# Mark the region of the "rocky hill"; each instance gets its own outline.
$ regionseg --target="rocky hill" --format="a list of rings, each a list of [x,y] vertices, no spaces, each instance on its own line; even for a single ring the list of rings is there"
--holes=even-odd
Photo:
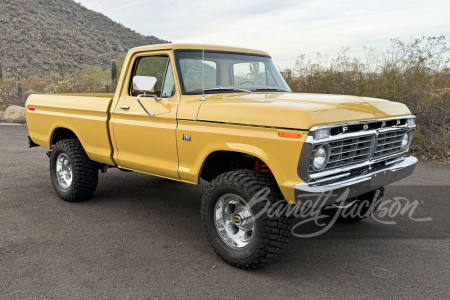
[[[106,67],[110,65],[110,61],[129,49],[134,47],[151,44],[169,43],[153,36],[144,36],[113,21],[102,14],[90,10],[71,0],[0,0],[0,61],[4,76],[27,77],[31,75],[38,75],[42,76],[58,71],[58,67],[64,66],[65,72],[69,73],[87,66],[100,65]]]

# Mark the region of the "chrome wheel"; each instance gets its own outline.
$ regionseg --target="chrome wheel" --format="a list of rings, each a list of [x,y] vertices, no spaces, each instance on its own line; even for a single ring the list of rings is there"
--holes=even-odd
[[[70,161],[68,157],[65,153],[63,153],[58,156],[56,163],[56,173],[58,182],[61,188],[66,189],[68,189],[71,185],[73,177],[73,174],[71,165]]]
[[[242,248],[247,246],[250,242],[252,238],[255,224],[252,220],[253,214],[249,206],[243,198],[235,194],[229,193],[231,194],[226,194],[220,197],[215,206],[214,219],[216,228],[219,235],[224,242],[231,247],[236,248]]]

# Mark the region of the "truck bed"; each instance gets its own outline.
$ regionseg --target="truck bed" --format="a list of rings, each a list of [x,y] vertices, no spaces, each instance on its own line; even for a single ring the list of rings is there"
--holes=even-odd
[[[114,164],[112,157],[112,149],[108,124],[110,107],[115,94],[53,94],[51,95],[30,95],[27,101],[25,108],[30,137],[34,143],[49,149],[51,148],[53,138],[56,130],[70,130],[78,137],[88,155],[92,160],[109,164]]]

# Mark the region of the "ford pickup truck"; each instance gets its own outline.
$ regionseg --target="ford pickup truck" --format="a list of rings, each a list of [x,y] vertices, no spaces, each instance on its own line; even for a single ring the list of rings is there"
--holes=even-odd
[[[361,206],[380,201],[384,186],[410,176],[418,160],[407,154],[415,131],[415,118],[405,105],[385,100],[355,96],[293,93],[266,52],[232,47],[183,44],[166,44],[132,48],[126,57],[115,94],[73,94],[31,95],[26,101],[26,116],[29,132],[29,146],[41,146],[49,150],[51,181],[60,199],[71,202],[86,199],[93,195],[97,187],[99,174],[110,168],[139,172],[197,185],[202,179],[208,183],[201,204],[202,223],[208,240],[219,257],[235,267],[246,269],[262,266],[284,250],[291,234],[290,214],[269,214],[266,207],[281,204],[290,207],[306,203],[306,198],[324,195],[320,211],[331,214],[359,206],[361,211],[368,210]],[[357,222],[368,215],[340,215],[339,219]],[[301,209],[318,209],[310,205]]]

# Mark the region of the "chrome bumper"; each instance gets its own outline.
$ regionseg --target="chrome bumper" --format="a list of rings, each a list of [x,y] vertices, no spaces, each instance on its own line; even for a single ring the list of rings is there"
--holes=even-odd
[[[338,200],[342,200],[342,197],[348,188],[350,192],[346,198],[352,198],[366,193],[400,180],[405,178],[412,174],[418,161],[415,157],[410,156],[400,158],[381,168],[366,171],[364,175],[360,174],[350,178],[342,179],[335,179],[325,180],[318,182],[300,183],[295,186],[295,194],[296,202],[304,202],[307,200],[315,200],[321,196],[330,195],[322,204],[326,205],[334,203]]]

